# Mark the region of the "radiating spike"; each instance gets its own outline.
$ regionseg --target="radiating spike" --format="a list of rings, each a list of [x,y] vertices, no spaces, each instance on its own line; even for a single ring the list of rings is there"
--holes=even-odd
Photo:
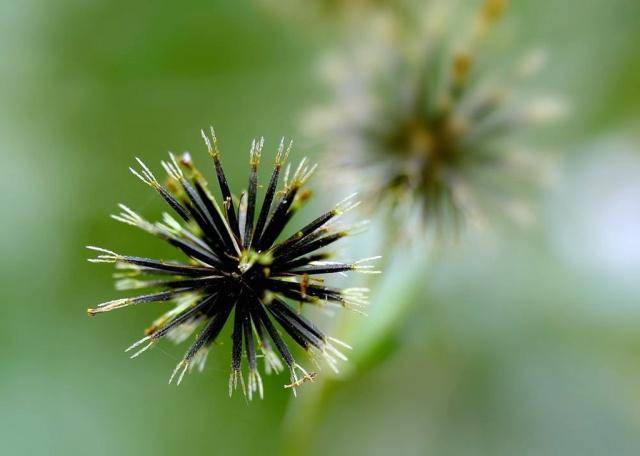
[[[257,195],[258,180],[257,171],[262,149],[264,142],[264,138],[261,138],[260,142],[252,146],[250,162],[250,167],[249,186],[248,186],[244,225],[240,227],[240,232],[242,236],[243,246],[245,249],[249,249],[252,243],[254,224],[255,210]]]
[[[95,308],[88,309],[87,311],[90,316],[100,313],[107,312],[125,307],[142,303],[157,302],[166,301],[180,294],[190,291],[192,289],[184,288],[182,289],[177,289],[150,294],[127,298],[118,299],[102,303]]]

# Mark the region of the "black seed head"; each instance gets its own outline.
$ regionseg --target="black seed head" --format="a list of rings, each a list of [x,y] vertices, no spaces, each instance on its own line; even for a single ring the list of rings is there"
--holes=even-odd
[[[250,152],[250,170],[247,190],[238,201],[232,194],[223,169],[215,135],[212,129],[210,137],[202,133],[213,161],[220,192],[220,201],[212,194],[203,175],[195,166],[190,155],[174,156],[162,164],[169,177],[166,186],[161,184],[147,166],[138,158],[139,170],[131,168],[131,172],[156,191],[171,209],[172,214],[164,212],[162,222],[149,222],[124,205],[120,205],[121,213],[111,216],[116,220],[143,229],[182,251],[185,261],[169,261],[119,254],[102,248],[88,247],[100,253],[91,263],[116,263],[116,288],[121,290],[150,289],[146,294],[106,302],[88,311],[91,316],[123,307],[145,303],[172,301],[176,306],[158,318],[146,331],[146,336],[127,349],[136,357],[166,336],[176,342],[186,341],[198,328],[198,334],[170,378],[180,383],[186,371],[196,366],[203,369],[208,351],[227,323],[231,324],[232,360],[229,393],[240,385],[249,398],[263,394],[262,380],[258,371],[258,357],[263,356],[266,372],[283,370],[283,361],[290,371],[292,389],[316,378],[316,373],[307,371],[296,362],[283,333],[311,355],[319,354],[336,370],[337,359],[347,360],[338,347],[349,348],[346,344],[329,337],[298,311],[304,305],[333,305],[358,310],[366,304],[366,289],[339,289],[325,286],[321,277],[328,274],[356,271],[374,273],[368,259],[352,263],[328,262],[327,252],[317,252],[347,235],[335,222],[344,212],[356,206],[352,196],[301,228],[288,238],[278,241],[285,227],[310,195],[303,187],[315,169],[304,160],[292,171],[287,164],[284,188],[277,192],[280,175],[291,148],[280,144],[269,183],[258,208],[258,169],[264,141],[253,141]],[[242,372],[244,363],[247,371],[246,382]]]

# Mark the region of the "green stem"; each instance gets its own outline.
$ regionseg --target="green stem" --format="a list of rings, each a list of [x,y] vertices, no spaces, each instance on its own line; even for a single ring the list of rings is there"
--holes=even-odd
[[[307,453],[313,441],[313,435],[322,421],[332,394],[341,382],[354,377],[371,365],[376,354],[384,346],[416,302],[415,296],[423,288],[426,262],[423,258],[410,258],[411,255],[400,256],[402,263],[396,265],[398,269],[397,274],[388,274],[383,286],[378,290],[378,296],[369,316],[364,318],[345,313],[334,333],[339,337],[353,341],[355,349],[351,354],[348,369],[339,379],[323,376],[314,385],[308,385],[299,397],[291,403],[285,423],[286,434],[284,444],[285,454],[296,455]],[[391,264],[391,257],[386,256],[387,264]]]

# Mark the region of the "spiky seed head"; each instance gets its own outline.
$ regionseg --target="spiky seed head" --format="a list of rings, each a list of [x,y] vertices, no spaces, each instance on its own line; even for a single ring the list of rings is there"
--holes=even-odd
[[[285,386],[293,390],[316,377],[316,372],[308,372],[298,363],[284,338],[283,333],[310,355],[320,354],[335,371],[338,360],[347,360],[336,344],[344,349],[349,347],[329,337],[291,304],[322,306],[326,303],[358,311],[367,303],[364,292],[329,287],[315,278],[333,274],[351,272],[374,273],[370,259],[347,263],[325,263],[328,252],[318,252],[345,236],[346,232],[335,228],[332,223],[342,214],[356,205],[353,195],[302,227],[287,239],[280,239],[286,225],[311,194],[303,186],[315,168],[303,159],[284,189],[277,193],[281,169],[289,154],[291,145],[285,149],[283,140],[278,149],[274,168],[260,207],[256,204],[258,188],[257,168],[264,144],[263,138],[252,143],[250,154],[251,169],[248,188],[236,209],[220,160],[220,153],[212,130],[211,138],[202,132],[207,150],[213,158],[221,196],[220,202],[212,194],[189,153],[161,162],[174,186],[166,188],[160,184],[146,165],[138,159],[141,170],[132,169],[133,173],[157,191],[176,216],[165,213],[161,222],[151,223],[125,205],[119,205],[122,212],[112,216],[115,220],[137,227],[171,244],[183,254],[183,261],[167,261],[144,257],[123,255],[102,248],[89,246],[98,256],[88,261],[99,263],[115,263],[118,270],[116,288],[123,290],[148,289],[148,293],[105,302],[87,312],[92,316],[113,310],[146,303],[173,302],[174,307],[154,321],[142,338],[127,349],[134,359],[166,337],[176,342],[184,341],[200,328],[191,345],[171,375],[170,382],[180,383],[186,373],[196,366],[201,370],[213,344],[228,321],[232,328],[232,359],[229,393],[239,388],[250,398],[263,395],[263,386],[256,359],[262,355],[267,373],[283,371],[283,362],[290,370],[290,382]]]

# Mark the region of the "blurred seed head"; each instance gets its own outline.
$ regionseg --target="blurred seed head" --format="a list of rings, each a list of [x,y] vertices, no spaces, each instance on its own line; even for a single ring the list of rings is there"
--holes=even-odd
[[[381,204],[401,212],[404,226],[446,228],[468,219],[485,226],[488,219],[500,214],[524,223],[533,220],[530,197],[549,175],[549,162],[539,153],[528,153],[522,134],[542,123],[556,119],[565,112],[564,102],[556,97],[531,97],[522,86],[544,66],[545,54],[539,50],[528,52],[509,64],[509,71],[497,69],[493,62],[488,38],[507,8],[506,0],[484,0],[471,17],[453,13],[450,2],[434,1],[410,15],[384,14],[374,15],[365,28],[355,29],[349,46],[326,57],[321,67],[321,73],[332,94],[330,102],[311,111],[304,121],[304,132],[334,155],[338,172],[365,196],[363,200],[375,208]]]

